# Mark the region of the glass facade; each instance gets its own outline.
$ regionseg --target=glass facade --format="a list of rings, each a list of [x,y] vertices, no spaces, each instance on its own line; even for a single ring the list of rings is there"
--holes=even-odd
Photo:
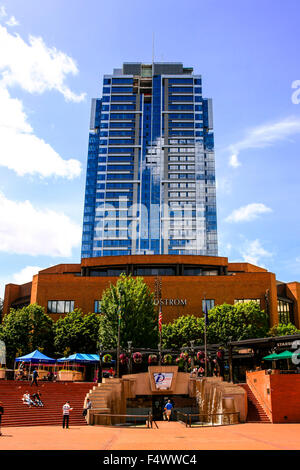
[[[103,81],[102,98],[92,100],[86,180],[82,244],[82,258],[117,255],[144,254],[189,254],[217,256],[217,233],[214,142],[212,118],[212,100],[202,97],[202,80],[200,75],[194,75],[192,68],[185,68],[179,63],[155,63],[151,65],[136,63],[125,63],[122,69],[116,69],[112,75],[105,75]]]

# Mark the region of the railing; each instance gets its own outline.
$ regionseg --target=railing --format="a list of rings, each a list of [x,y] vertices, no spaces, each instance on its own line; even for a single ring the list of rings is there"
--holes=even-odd
[[[105,417],[107,418],[129,418],[133,419],[135,427],[137,424],[137,419],[142,419],[142,418],[146,419],[146,427],[148,428],[153,427],[153,422],[156,424],[151,413],[144,415],[119,414],[109,413],[94,412],[93,415],[93,422],[95,416]],[[132,422],[129,422],[125,420],[123,423],[118,423],[117,425],[127,424],[128,425],[132,425]],[[106,423],[106,425],[116,425],[111,423],[111,419],[109,419],[110,423]]]
[[[185,427],[200,426],[220,426],[236,424],[240,423],[240,412],[211,413],[207,414],[201,413],[192,413],[186,414],[181,412],[177,412],[177,420],[181,422],[187,426]]]
[[[188,426],[188,422],[189,416],[187,413],[184,413],[180,411],[177,411],[176,413],[177,421],[179,421],[186,425],[186,427]]]
[[[252,381],[249,377],[249,375],[247,375],[247,383],[249,387],[253,394],[253,391],[250,386],[249,383],[251,384],[251,385],[255,390],[260,399],[263,403],[263,407],[265,406],[268,410],[271,415],[272,415],[272,411],[269,407],[264,398],[257,389]]]

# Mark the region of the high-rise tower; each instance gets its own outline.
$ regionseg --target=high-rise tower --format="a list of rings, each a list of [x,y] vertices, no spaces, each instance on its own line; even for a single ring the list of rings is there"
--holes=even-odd
[[[212,115],[212,100],[202,97],[202,75],[195,75],[192,68],[185,68],[182,63],[124,63],[122,69],[115,69],[112,75],[104,75],[102,98],[92,100],[85,196],[82,245],[82,258],[110,255],[149,254],[178,254],[217,255],[217,234],[214,143]]]

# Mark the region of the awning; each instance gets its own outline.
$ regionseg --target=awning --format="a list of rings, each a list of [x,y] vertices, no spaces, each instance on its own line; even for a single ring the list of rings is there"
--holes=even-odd
[[[75,353],[66,358],[61,358],[56,361],[59,362],[67,362],[86,363],[94,363],[99,362],[99,356],[96,354],[95,354]]]

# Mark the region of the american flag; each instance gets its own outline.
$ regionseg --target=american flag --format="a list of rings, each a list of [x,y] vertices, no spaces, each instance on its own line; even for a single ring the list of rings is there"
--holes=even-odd
[[[162,330],[162,312],[160,309],[159,314],[158,320],[159,332],[163,331]]]

